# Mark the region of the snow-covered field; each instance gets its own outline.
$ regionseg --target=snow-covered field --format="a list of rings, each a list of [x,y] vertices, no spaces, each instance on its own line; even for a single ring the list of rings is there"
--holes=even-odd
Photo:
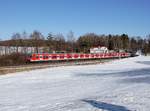
[[[11,74],[0,76],[0,111],[150,111],[150,57],[139,56],[141,57],[121,59],[123,60],[118,60],[108,63],[96,65],[78,66],[69,66],[52,68],[36,70],[27,72],[22,72],[14,74]]]

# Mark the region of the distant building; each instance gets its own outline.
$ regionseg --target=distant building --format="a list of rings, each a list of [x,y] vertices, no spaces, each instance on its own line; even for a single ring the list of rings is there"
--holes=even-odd
[[[98,47],[90,48],[90,53],[108,53],[108,48],[104,46],[100,47],[101,46]]]
[[[49,47],[37,47],[39,48],[33,47],[22,47],[18,46],[20,47],[10,46],[0,46],[0,55],[6,55],[14,53],[18,53],[27,54],[38,53],[36,52],[41,53],[66,53],[66,51],[53,51],[55,50],[49,51]]]
[[[8,46],[0,46],[0,55],[5,55],[15,53],[20,53],[27,54],[36,53],[37,52],[36,47],[22,47]],[[38,53],[44,53],[45,51],[45,47],[38,47]]]

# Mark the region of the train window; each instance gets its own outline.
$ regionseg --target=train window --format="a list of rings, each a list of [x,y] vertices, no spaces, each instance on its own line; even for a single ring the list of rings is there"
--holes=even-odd
[[[42,58],[42,56],[39,57]]]
[[[48,59],[48,56],[45,56],[42,58],[47,59]]]
[[[37,55],[36,58],[37,59],[40,57]]]
[[[99,57],[99,55],[97,54],[94,56]]]
[[[72,58],[72,56],[70,55],[68,55],[67,58]]]
[[[64,56],[60,56],[60,58],[64,58]]]
[[[89,57],[88,53],[87,55],[86,53],[85,57]]]
[[[91,57],[94,57],[94,54],[92,54]]]
[[[80,57],[84,57],[84,55],[80,55]]]
[[[52,56],[52,59],[56,59],[58,57],[56,56]]]
[[[76,55],[73,56],[76,58],[78,58],[80,56],[76,54]]]

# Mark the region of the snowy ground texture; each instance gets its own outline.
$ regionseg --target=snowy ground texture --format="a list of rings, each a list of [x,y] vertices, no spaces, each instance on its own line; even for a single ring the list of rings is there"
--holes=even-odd
[[[150,111],[150,57],[139,56],[141,57],[121,59],[123,60],[118,60],[108,63],[96,65],[80,66],[69,66],[53,68],[43,69],[26,72],[17,73],[15,74],[11,74],[0,76],[0,111]]]

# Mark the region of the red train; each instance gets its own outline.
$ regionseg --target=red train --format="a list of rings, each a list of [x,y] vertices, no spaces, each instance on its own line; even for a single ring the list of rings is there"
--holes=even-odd
[[[28,59],[28,61],[32,62],[45,61],[54,61],[69,60],[73,60],[88,59],[102,59],[121,58],[129,57],[130,55],[130,53],[118,53],[114,52],[116,53],[101,53],[91,54],[75,53],[58,54],[52,54],[44,53],[38,54],[40,53],[35,54],[37,53],[31,55]]]

